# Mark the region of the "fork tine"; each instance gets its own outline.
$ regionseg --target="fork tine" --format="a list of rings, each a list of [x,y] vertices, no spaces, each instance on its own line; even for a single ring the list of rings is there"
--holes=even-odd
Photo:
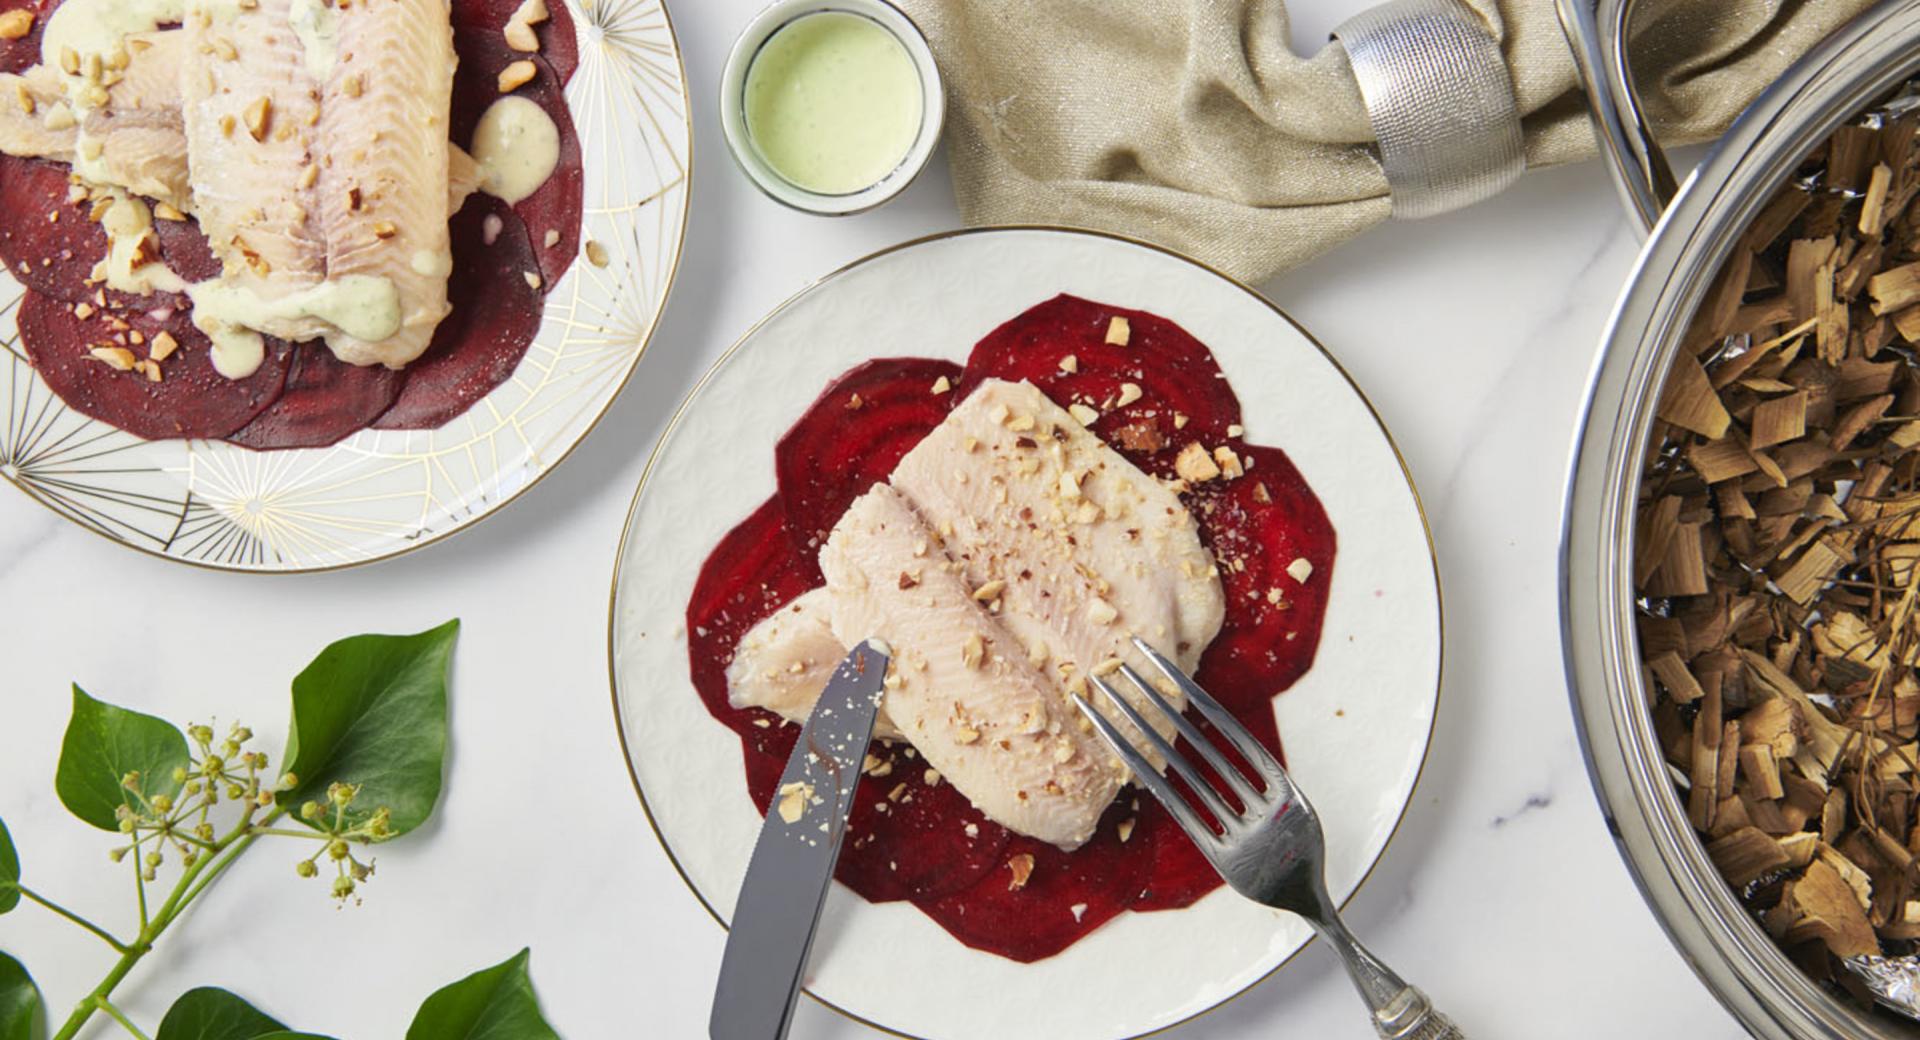
[[[1209,852],[1220,843],[1219,836],[1179,793],[1121,733],[1117,727],[1081,695],[1075,694],[1073,698],[1075,705],[1096,728],[1112,751],[1124,761],[1135,776],[1168,811],[1191,839],[1204,851]]]
[[[1179,733],[1202,755],[1213,769],[1249,809],[1263,801],[1265,796],[1250,783],[1242,771],[1235,767],[1207,736],[1194,725],[1159,692],[1131,667],[1124,664],[1119,671],[1161,711],[1170,717]]]
[[[1149,644],[1136,636],[1131,641],[1165,677],[1177,685],[1223,737],[1230,741],[1254,768],[1279,789],[1268,792],[1271,797],[1283,797],[1291,792],[1292,784],[1283,766],[1217,701],[1182,671]]]
[[[1225,800],[1173,744],[1164,737],[1104,678],[1092,677],[1093,684],[1126,716],[1128,720],[1165,759],[1169,770],[1178,774],[1204,806],[1219,822],[1223,830],[1229,830],[1240,821],[1241,814],[1230,807]]]

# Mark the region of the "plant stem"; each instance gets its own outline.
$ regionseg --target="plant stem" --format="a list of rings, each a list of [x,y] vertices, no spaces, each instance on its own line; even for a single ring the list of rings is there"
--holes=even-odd
[[[114,989],[152,948],[155,941],[177,919],[211,882],[224,873],[238,855],[256,840],[251,807],[235,829],[212,844],[212,851],[184,870],[172,891],[149,920],[145,916],[143,887],[143,923],[137,940],[124,948],[121,956],[103,980],[80,1002],[51,1040],[72,1040],[95,1012],[104,1011],[141,1036],[113,1007],[110,997]],[[275,806],[259,823],[263,826],[282,816],[282,810]]]
[[[145,868],[142,862],[141,838],[136,834],[132,843],[132,852],[130,858],[133,862],[133,867],[138,895],[140,929],[144,932],[149,924],[148,906],[145,885],[144,872]]]
[[[130,948],[99,926],[87,919],[44,897],[26,886],[18,886],[17,889],[21,895],[90,932],[107,942],[116,952],[125,953]]]
[[[130,1034],[138,1040],[150,1040],[150,1038],[131,1021],[111,1001],[104,998],[97,998],[96,1003],[101,1011],[105,1012],[117,1022]]]

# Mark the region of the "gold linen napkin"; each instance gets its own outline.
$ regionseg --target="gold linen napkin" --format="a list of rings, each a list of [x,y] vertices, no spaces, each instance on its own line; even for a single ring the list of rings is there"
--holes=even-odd
[[[1333,42],[1308,59],[1292,53],[1285,0],[899,0],[931,40],[949,89],[946,136],[960,209],[967,224],[1038,223],[1083,226],[1129,234],[1187,253],[1242,279],[1257,282],[1310,259],[1388,218],[1390,206],[1366,111],[1342,47]],[[1710,140],[1807,48],[1871,4],[1871,0],[1643,0],[1637,11],[1631,61],[1661,139],[1673,143]],[[1591,158],[1596,150],[1571,56],[1551,0],[1460,0],[1484,20],[1506,59],[1523,119],[1528,166],[1539,167]]]

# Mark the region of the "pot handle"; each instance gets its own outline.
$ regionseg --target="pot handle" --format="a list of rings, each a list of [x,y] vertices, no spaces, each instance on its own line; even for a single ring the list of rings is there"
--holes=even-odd
[[[1628,211],[1638,219],[1644,231],[1650,231],[1679,189],[1671,165],[1653,135],[1642,111],[1627,58],[1627,32],[1635,0],[1556,0],[1558,13],[1586,93],[1599,149],[1610,169]]]

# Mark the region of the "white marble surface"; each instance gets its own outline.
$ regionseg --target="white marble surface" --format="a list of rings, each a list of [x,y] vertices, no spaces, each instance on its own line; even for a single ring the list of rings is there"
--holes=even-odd
[[[326,641],[357,630],[417,630],[456,614],[465,619],[453,703],[453,756],[437,820],[418,835],[382,848],[364,906],[336,911],[320,885],[293,876],[291,848],[259,845],[121,989],[126,1006],[149,1026],[182,989],[211,982],[239,990],[298,1027],[350,1038],[400,1036],[417,1002],[434,987],[528,946],[547,1015],[568,1038],[702,1036],[723,935],[677,879],[639,812],[615,737],[605,669],[606,596],[616,540],[646,452],[682,391],[744,327],[810,279],[880,246],[957,223],[946,177],[936,172],[881,212],[835,222],[790,214],[753,192],[723,153],[711,95],[729,39],[756,0],[682,0],[673,7],[696,96],[695,210],[678,288],[650,353],[603,427],[536,492],[443,546],[367,569],[290,579],[223,575],[148,559],[68,525],[10,488],[0,491],[0,810],[21,848],[28,882],[123,929],[132,917],[130,881],[105,858],[110,839],[66,816],[51,788],[71,680],[104,698],[181,720],[242,717],[274,748],[284,735],[287,679]],[[1559,663],[1553,581],[1561,482],[1575,414],[1602,320],[1638,246],[1599,169],[1535,173],[1494,203],[1427,223],[1387,227],[1263,288],[1345,362],[1397,434],[1425,499],[1439,546],[1448,612],[1445,693],[1430,765],[1405,828],[1348,914],[1353,927],[1480,1037],[1738,1037],[1741,1031],[1696,983],[1649,916],[1603,828],[1578,752]],[[1332,959],[1317,948],[1230,1006],[1174,1033],[1183,1040],[1371,1035]],[[26,961],[57,1008],[79,997],[109,965],[106,947],[29,906],[0,919],[0,946]],[[1361,0],[1295,0],[1297,39],[1313,41]],[[879,1035],[808,1004],[793,1034],[811,1040]]]

